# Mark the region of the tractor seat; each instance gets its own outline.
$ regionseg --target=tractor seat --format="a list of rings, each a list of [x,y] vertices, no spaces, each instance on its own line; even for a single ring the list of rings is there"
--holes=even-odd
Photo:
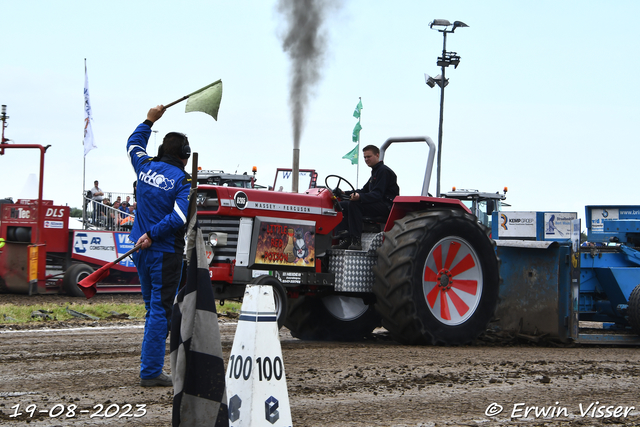
[[[389,216],[379,216],[377,217],[363,217],[363,232],[379,233],[383,230]]]

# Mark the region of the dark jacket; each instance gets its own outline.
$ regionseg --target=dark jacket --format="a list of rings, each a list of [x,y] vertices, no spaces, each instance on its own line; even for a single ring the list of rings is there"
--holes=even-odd
[[[356,190],[360,195],[360,201],[363,203],[385,202],[390,207],[394,198],[399,195],[399,187],[397,184],[397,176],[388,166],[384,165],[383,161],[379,161],[372,169],[370,178],[361,190]]]
[[[151,132],[152,122],[146,120],[136,128],[127,143],[127,152],[137,177],[137,211],[132,230],[129,237],[131,241],[135,242],[146,232],[151,239],[153,249],[161,252],[182,253],[185,245],[184,237],[188,213],[188,199],[190,188],[190,177],[184,170],[184,165],[179,159],[172,156],[164,156],[158,161],[146,153],[146,148]]]

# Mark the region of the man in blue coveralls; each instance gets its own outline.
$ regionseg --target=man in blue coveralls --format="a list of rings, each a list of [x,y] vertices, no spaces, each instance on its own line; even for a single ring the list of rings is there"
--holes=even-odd
[[[144,387],[159,386],[172,386],[172,378],[163,371],[166,342],[170,325],[172,305],[181,276],[191,177],[183,170],[191,153],[188,140],[184,134],[175,132],[167,133],[160,148],[161,157],[152,157],[147,154],[146,149],[154,122],[161,118],[165,110],[164,106],[160,105],[149,110],[146,120],[137,127],[127,141],[127,152],[137,177],[137,212],[129,239],[141,245],[141,249],[132,255],[139,275],[146,312],[145,326],[141,354],[140,385]]]

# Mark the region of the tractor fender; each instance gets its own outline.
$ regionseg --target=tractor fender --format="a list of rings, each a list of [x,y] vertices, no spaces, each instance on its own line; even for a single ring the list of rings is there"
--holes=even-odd
[[[413,196],[397,196],[394,200],[384,231],[387,232],[391,230],[395,222],[404,218],[411,212],[425,211],[429,209],[436,209],[441,208],[453,210],[459,210],[471,214],[471,212],[460,200],[437,197]]]

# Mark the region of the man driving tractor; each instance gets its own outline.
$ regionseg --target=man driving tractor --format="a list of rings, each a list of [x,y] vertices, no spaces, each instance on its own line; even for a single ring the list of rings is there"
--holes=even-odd
[[[363,227],[363,217],[388,217],[394,198],[399,195],[399,188],[397,184],[397,175],[379,159],[380,151],[378,147],[373,145],[367,145],[362,149],[365,162],[371,169],[371,176],[362,189],[344,193],[349,194],[349,199],[339,202],[343,212],[343,218],[341,222],[336,228],[341,241],[332,247],[334,249],[362,250],[361,239]]]

